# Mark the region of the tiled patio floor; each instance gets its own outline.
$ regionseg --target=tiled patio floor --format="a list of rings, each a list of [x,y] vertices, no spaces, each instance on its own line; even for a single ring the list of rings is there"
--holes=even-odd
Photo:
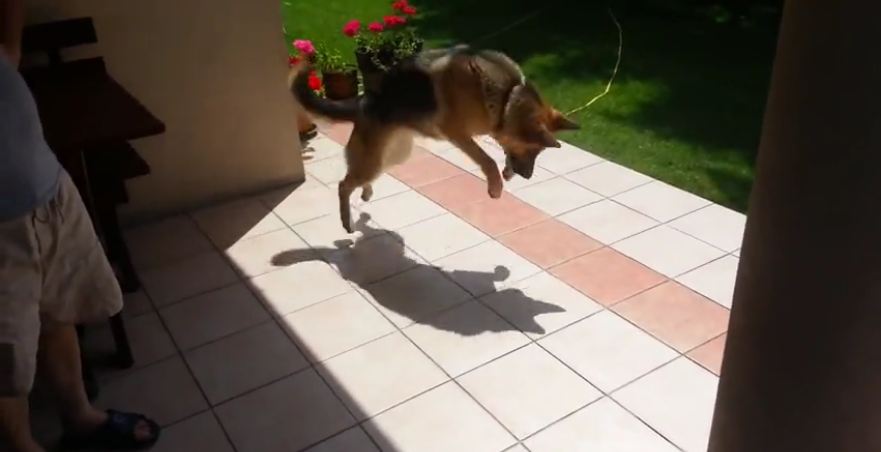
[[[266,452],[283,451],[549,451],[702,451],[706,448],[745,217],[700,198],[569,146],[542,154],[534,179],[512,181],[502,200],[490,200],[471,162],[442,142],[422,142],[423,150],[377,183],[371,203],[355,202],[360,233],[348,237],[339,224],[335,184],[343,175],[342,147],[346,126],[334,126],[312,142],[306,184],[132,229],[128,237],[145,285],[144,292],[128,298],[129,329],[138,363],[136,370],[103,373],[102,404],[150,413],[167,428],[157,450]],[[89,347],[107,349],[107,333],[93,333]],[[485,147],[501,159],[489,141]]]

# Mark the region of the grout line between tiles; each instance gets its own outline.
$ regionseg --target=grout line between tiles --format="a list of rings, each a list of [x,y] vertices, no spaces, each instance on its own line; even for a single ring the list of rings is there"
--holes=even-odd
[[[450,379],[450,380],[440,384],[445,384],[451,380],[455,382],[460,388],[460,389],[465,390],[466,393],[480,406],[492,417],[498,422],[498,418],[497,420],[494,415],[481,404],[466,390],[455,380],[460,377],[462,376],[460,375],[457,377],[452,377],[429,356],[428,355],[425,351],[420,348],[404,333],[402,328],[397,326],[394,322],[390,322],[394,327],[396,331],[401,333],[402,334],[415,346],[433,362],[439,368],[446,374],[447,374]],[[510,324],[510,322],[503,316],[498,313],[493,309],[485,303],[482,300],[483,297],[471,297],[456,305],[437,312],[435,313],[430,314],[429,317],[438,315],[442,315],[442,313],[455,308],[459,306],[472,300],[474,300],[480,303],[485,307],[486,307],[501,318],[507,323],[509,323],[509,325],[513,327],[513,331],[520,331],[522,335],[523,334],[521,330],[514,325]],[[527,338],[528,340],[526,344],[520,347],[518,347],[502,355],[491,360],[476,367],[475,368],[463,373],[462,375],[472,372],[475,370],[485,366],[511,353],[513,353],[527,346],[531,343],[535,343],[538,344],[537,340],[532,338],[531,336],[524,334]],[[615,313],[612,310],[605,307],[602,307],[604,308],[594,313],[581,319],[573,321],[573,322],[562,327],[553,332],[539,338],[540,339],[548,336],[548,335],[556,333],[565,329],[575,324],[585,320],[593,315],[595,315],[600,312],[604,310],[610,310],[608,311]],[[349,352],[350,351],[365,345],[376,340],[380,339],[389,335],[394,334],[395,330],[378,338],[376,338],[368,342],[352,348],[352,349],[340,353],[340,354]],[[294,373],[295,374],[299,372],[301,372],[306,369],[314,369],[317,371],[316,366],[321,363],[314,363],[307,359],[309,362],[309,366]],[[425,391],[405,401],[400,403],[389,409],[391,409],[405,403],[413,398],[417,397],[441,385],[438,385]],[[246,286],[248,286],[250,291],[254,292],[251,289],[249,284],[247,284],[247,279],[237,272],[236,276],[240,280],[236,282],[245,282]],[[186,361],[183,357],[183,354],[180,349],[176,342],[173,341],[177,350],[177,356],[184,360],[184,361],[186,365]],[[449,255],[451,255],[456,254],[467,250],[474,247],[478,246],[487,242],[489,240],[485,241],[465,249],[455,252]],[[277,325],[279,320],[281,316],[276,316],[272,315],[270,320],[261,323],[261,325],[269,321],[275,321]],[[381,315],[387,319],[388,319],[375,305],[368,300],[365,299],[373,308],[380,312]],[[387,279],[398,275],[404,272],[397,272],[383,279]],[[454,213],[455,212],[449,211],[445,208],[441,206],[441,209],[454,215],[458,217],[459,216]],[[652,372],[653,372],[658,369],[655,369],[641,376],[634,380],[632,381],[635,381]],[[286,334],[288,337],[294,344],[298,349],[299,351],[300,347],[296,344],[296,341],[294,341],[289,337],[291,336]],[[188,370],[190,371],[191,375],[194,379],[198,386],[198,381],[192,373],[192,370],[190,370],[188,365]],[[167,329],[167,325],[165,325],[164,320],[162,322],[163,326],[166,330],[166,333],[170,336],[171,336]],[[293,230],[292,225],[289,224],[285,222],[286,227],[291,230]],[[357,424],[362,425],[371,419],[372,418],[369,418]],[[413,224],[417,224],[435,217],[431,217],[420,221]],[[528,260],[522,256],[518,253],[514,252],[514,254],[521,258]],[[616,391],[632,383],[631,381],[620,388],[616,389],[615,391]],[[496,237],[489,237],[494,241],[498,242],[498,238]],[[500,421],[499,423],[501,426],[507,430],[509,430]],[[678,359],[679,356],[683,356],[686,354],[679,354],[677,351],[678,356],[673,360]],[[231,445],[232,443],[230,439],[224,428],[224,433],[227,434],[227,439],[230,440]],[[566,261],[562,262],[555,265],[556,266],[564,264],[562,263],[568,262],[568,260]],[[350,281],[349,282],[350,286],[354,286],[356,284]],[[375,444],[375,440],[368,433],[368,435]],[[411,249],[410,250],[410,251],[417,255],[422,256],[417,253]],[[241,394],[241,395],[234,397],[230,399],[231,400],[235,398],[240,397],[245,394]],[[285,330],[286,326],[284,325],[278,325]],[[570,259],[569,260],[576,259],[581,256],[577,256]],[[206,401],[208,400],[203,391],[203,398],[204,396]],[[552,423],[548,426],[556,424],[559,420]],[[522,441],[517,440],[517,444],[522,444]],[[547,270],[541,270],[539,273],[547,272]],[[498,243],[507,249],[509,249],[501,243],[500,242]],[[456,281],[452,281],[452,282],[461,287]],[[365,298],[363,294],[359,293],[359,295],[363,298]],[[316,303],[315,304],[317,304],[328,300],[323,300]],[[222,423],[219,422],[219,419],[217,419],[218,423],[220,423],[221,427],[223,427]],[[211,291],[207,291],[206,293],[213,291],[219,289],[212,289]],[[554,217],[550,217],[548,218],[553,218],[558,221],[560,220]],[[148,298],[151,302],[152,305],[152,299],[153,298],[149,297]],[[343,404],[347,409],[348,411],[348,406],[344,403]],[[158,314],[159,309],[155,308],[155,305],[154,308],[157,312]],[[336,393],[331,387],[332,392],[336,395]],[[241,330],[233,334],[235,334],[245,330]],[[347,427],[344,431],[348,430],[348,429],[352,427]],[[199,385],[200,391],[202,390],[201,385]],[[409,268],[405,271],[411,270],[413,268]],[[168,306],[170,306],[170,304],[162,307],[164,308]],[[444,276],[448,278],[446,279],[452,279],[445,275]],[[512,436],[516,439],[517,437],[512,434]],[[531,276],[527,276],[527,278],[533,276],[535,275],[529,275]],[[249,328],[253,328],[257,325],[249,327]],[[431,261],[426,260],[426,262],[430,263]],[[322,378],[323,381],[323,375],[322,377],[320,373],[318,373]],[[325,439],[320,442],[324,442],[327,438],[325,438]],[[177,301],[179,302],[184,300],[186,299],[184,299]],[[638,328],[642,331],[645,331],[641,328]],[[206,345],[208,344],[203,344],[199,347]],[[547,351],[543,347],[541,348],[547,352]],[[223,402],[221,403],[224,403],[228,402],[228,400]],[[310,245],[311,246],[309,247],[314,249],[314,247]],[[599,250],[594,250],[590,252],[598,251]],[[146,293],[146,291],[145,290],[145,295],[150,295]],[[287,376],[282,378],[286,378],[290,376],[291,375]],[[584,254],[588,254],[590,253],[585,253],[581,255],[583,256]],[[581,375],[576,372],[575,373],[580,376]],[[314,307],[314,303],[313,305],[309,305]],[[290,313],[286,314],[284,315],[289,315]],[[304,356],[309,356],[305,354],[304,354]],[[339,354],[337,355],[333,355],[335,356],[339,356]],[[553,356],[557,357],[556,356],[552,354],[551,355]],[[327,384],[326,380],[324,384]],[[253,389],[256,390],[260,388],[258,388]],[[388,410],[386,410],[381,413],[383,413]],[[443,258],[438,258],[440,259],[435,259],[438,260]],[[665,363],[665,365],[670,363],[668,362],[669,363]],[[579,410],[584,408],[583,407],[579,409]],[[161,315],[160,317],[159,315],[160,319],[161,321]],[[658,366],[660,367],[658,368],[662,367],[664,366]],[[297,233],[294,230],[295,234]],[[312,220],[308,220],[306,221],[310,221]],[[230,284],[230,286],[232,285],[234,284]],[[466,289],[466,293],[468,292]],[[168,358],[166,359],[170,359],[172,358]],[[215,412],[215,416],[216,418],[216,414]],[[433,199],[432,202],[434,202]],[[567,367],[569,367],[568,364]],[[585,381],[587,381],[586,378]],[[614,402],[617,403],[617,401]],[[510,430],[509,433],[511,433]],[[600,163],[602,162],[597,162]],[[730,254],[732,253],[727,253]],[[449,256],[444,256],[447,257]],[[648,290],[650,289],[645,289]],[[194,295],[197,296],[199,295]],[[625,300],[620,300],[623,301]],[[210,407],[210,402],[209,405]]]
[[[180,346],[172,334],[164,318],[157,312],[157,316],[170,341],[171,341],[176,351],[176,356],[168,359],[178,358],[183,364],[206,405],[223,433],[225,438],[231,449],[235,452],[238,450],[225,426],[224,426],[214,408],[210,402],[206,392],[199,381],[189,363],[186,359]],[[200,233],[205,236],[204,231],[195,222],[193,222]],[[145,293],[152,303],[152,297]],[[205,237],[209,242],[214,247],[213,243]]]

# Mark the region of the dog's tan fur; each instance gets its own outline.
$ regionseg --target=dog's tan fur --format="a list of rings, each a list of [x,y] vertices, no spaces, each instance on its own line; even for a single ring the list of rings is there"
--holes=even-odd
[[[473,52],[459,48],[449,50],[424,52],[417,60],[418,67],[427,74],[433,87],[436,106],[429,115],[393,122],[378,119],[366,113],[363,108],[347,108],[348,113],[332,112],[330,102],[309,97],[311,92],[303,89],[305,68],[297,69],[293,77],[294,91],[301,103],[312,113],[337,119],[351,119],[355,126],[346,148],[348,172],[339,186],[340,216],[345,230],[352,232],[349,199],[356,188],[362,188],[362,199],[368,201],[372,195],[372,182],[391,166],[405,162],[409,156],[416,135],[448,140],[464,152],[480,167],[488,182],[488,193],[493,198],[501,197],[503,187],[502,177],[494,160],[474,141],[473,137],[486,134],[495,138],[504,149],[508,160],[502,175],[509,180],[516,172],[527,178],[531,176],[536,157],[544,148],[561,146],[552,134],[560,130],[578,127],[544,102],[531,84],[527,84],[518,66],[506,56],[496,52]]]

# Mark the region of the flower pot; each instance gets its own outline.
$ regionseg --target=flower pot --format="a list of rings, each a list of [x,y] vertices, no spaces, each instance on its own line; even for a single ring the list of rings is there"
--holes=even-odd
[[[396,61],[393,51],[386,49],[382,49],[377,53],[373,52],[369,52],[364,49],[357,49],[355,54],[358,67],[363,79],[365,91],[372,92],[378,92],[381,86],[382,79],[388,70],[392,70],[399,62]],[[416,50],[417,53],[422,50],[422,42],[418,42]],[[376,55],[377,59],[382,66],[376,64],[374,60],[374,55]],[[411,57],[415,59],[415,55]]]
[[[357,64],[363,80],[365,91],[375,93],[379,91],[385,71],[373,61],[373,53],[360,49],[355,52]],[[387,52],[380,52],[379,59],[381,62],[392,61],[391,55]]]
[[[358,93],[358,82],[357,71],[352,71],[346,72],[322,72],[325,95],[328,99],[337,100],[342,100],[356,97]]]

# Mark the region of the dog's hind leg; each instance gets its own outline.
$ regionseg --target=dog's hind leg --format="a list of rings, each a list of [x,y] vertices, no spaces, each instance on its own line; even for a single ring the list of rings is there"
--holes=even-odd
[[[352,225],[351,214],[350,199],[353,192],[358,185],[357,183],[351,174],[347,174],[345,178],[339,183],[338,190],[339,199],[340,217],[343,228],[350,234],[354,232]]]
[[[372,198],[374,193],[373,189],[372,184],[368,183],[362,186],[362,190],[361,199],[365,202],[369,202],[371,198]]]

